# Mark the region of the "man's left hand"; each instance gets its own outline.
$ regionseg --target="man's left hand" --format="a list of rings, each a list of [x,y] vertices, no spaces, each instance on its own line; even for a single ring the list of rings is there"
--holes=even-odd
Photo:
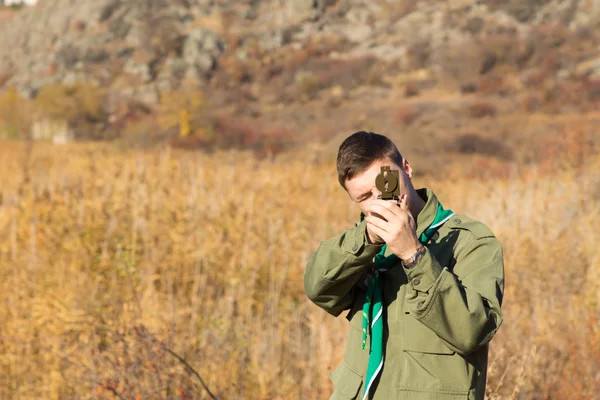
[[[368,214],[365,218],[373,232],[383,239],[392,252],[402,260],[406,261],[413,256],[420,246],[416,233],[416,223],[408,208],[407,201],[407,195],[404,193],[398,202],[378,199],[373,200],[366,210]],[[370,214],[375,213],[385,218],[385,220]]]

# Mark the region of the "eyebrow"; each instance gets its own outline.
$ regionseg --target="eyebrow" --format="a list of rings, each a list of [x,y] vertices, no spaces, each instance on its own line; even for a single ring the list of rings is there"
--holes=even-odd
[[[365,192],[358,196],[357,199],[360,199],[367,195],[372,194],[370,193],[372,192],[368,191],[366,192]]]

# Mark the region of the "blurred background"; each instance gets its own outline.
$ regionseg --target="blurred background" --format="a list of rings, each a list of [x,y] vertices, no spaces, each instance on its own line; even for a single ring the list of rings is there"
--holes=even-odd
[[[343,316],[334,319],[308,301],[303,290],[304,264],[322,241],[352,227],[361,213],[337,182],[335,160],[340,142],[358,129],[377,132],[390,137],[413,166],[415,187],[430,187],[447,207],[487,223],[504,245],[506,273],[505,322],[491,344],[487,399],[596,399],[600,389],[600,263],[598,218],[600,211],[599,137],[600,117],[600,1],[594,0],[429,0],[43,0],[24,2],[0,0],[0,294],[0,399],[210,399],[269,399],[327,399],[332,389],[328,374],[342,359],[348,326]]]

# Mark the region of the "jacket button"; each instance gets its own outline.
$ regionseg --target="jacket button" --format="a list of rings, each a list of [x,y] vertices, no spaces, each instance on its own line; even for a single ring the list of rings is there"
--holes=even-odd
[[[417,277],[416,277],[412,279],[412,284],[416,286],[420,284],[420,279]]]
[[[460,224],[462,222],[460,218],[454,218],[453,221],[455,224]]]
[[[352,248],[353,251],[356,251],[358,248],[358,244],[355,242]]]

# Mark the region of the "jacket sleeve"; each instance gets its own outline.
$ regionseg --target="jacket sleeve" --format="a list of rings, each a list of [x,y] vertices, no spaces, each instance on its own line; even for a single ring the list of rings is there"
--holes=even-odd
[[[501,308],[504,289],[504,275],[503,254],[500,242],[493,236],[476,236],[471,234],[465,245],[455,253],[456,261],[452,273],[447,267],[443,268],[427,249],[425,256],[413,267],[405,270],[409,284],[406,297],[406,305],[411,315],[437,334],[449,348],[462,355],[472,353],[489,342],[499,328],[503,320]]]
[[[304,277],[304,285],[307,296],[315,304],[336,317],[343,311],[350,308],[352,304],[352,296],[355,286],[373,264],[373,258],[381,249],[382,245],[369,244],[366,237],[366,221],[362,220],[351,229],[345,230],[337,236],[322,242],[307,262]]]

